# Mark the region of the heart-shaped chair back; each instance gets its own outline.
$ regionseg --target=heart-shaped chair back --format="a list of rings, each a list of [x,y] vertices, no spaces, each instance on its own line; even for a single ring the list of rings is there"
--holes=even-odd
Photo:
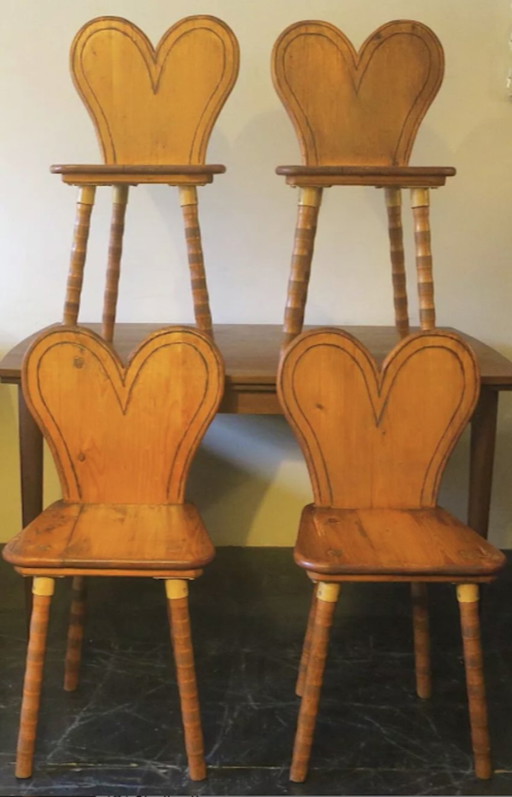
[[[23,390],[27,403],[51,449],[59,472],[64,499],[73,502],[95,503],[162,504],[183,502],[188,472],[194,454],[218,408],[224,385],[224,368],[218,349],[207,336],[193,329],[176,327],[157,331],[141,342],[125,367],[114,351],[98,336],[87,329],[56,326],[38,338],[27,353],[22,370]]]
[[[479,392],[479,375],[475,357],[467,345],[454,334],[435,332],[421,333],[406,338],[389,354],[380,370],[366,348],[353,337],[339,330],[326,329],[303,333],[285,350],[278,376],[278,394],[285,414],[293,428],[306,459],[317,505],[341,508],[425,508],[435,506],[441,477],[448,458],[473,412]]]
[[[347,37],[335,25],[317,21],[307,21],[294,24],[285,30],[275,43],[272,60],[274,85],[293,123],[300,143],[304,164],[309,166],[336,165],[398,166],[407,165],[418,129],[441,84],[444,70],[444,56],[440,42],[428,27],[416,21],[393,21],[382,26],[369,36],[358,53]]]
[[[156,48],[139,28],[125,19],[116,17],[100,17],[85,24],[74,38],[71,50],[71,69],[74,82],[94,122],[106,164],[187,165],[204,164],[208,142],[214,124],[237,78],[239,62],[238,42],[229,27],[219,19],[209,16],[191,16],[179,21],[164,34]]]

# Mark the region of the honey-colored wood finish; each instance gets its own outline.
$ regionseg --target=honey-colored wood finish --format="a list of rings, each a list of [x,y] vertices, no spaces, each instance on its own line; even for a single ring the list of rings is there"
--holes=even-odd
[[[406,337],[409,333],[409,322],[404,250],[401,208],[401,189],[394,187],[385,187],[385,193],[386,205],[388,217],[388,229],[390,245],[390,252],[392,271],[393,296],[395,313],[395,325],[401,337]]]
[[[215,122],[236,81],[239,64],[238,42],[229,27],[215,17],[198,15],[184,18],[165,32],[156,48],[136,25],[120,17],[98,17],[85,24],[76,35],[71,48],[70,62],[73,81],[93,120],[104,159],[102,165],[60,164],[52,166],[51,172],[62,175],[64,183],[80,186],[64,316],[64,324],[75,324],[78,317],[90,219],[96,185],[112,185],[114,193],[103,315],[103,338],[112,342],[117,306],[125,216],[129,186],[143,183],[179,186],[182,201],[196,321],[198,328],[212,335],[211,321],[197,212],[196,186],[211,182],[214,175],[225,171],[223,165],[205,165],[207,146]]]
[[[108,342],[112,342],[113,338],[117,304],[124,229],[129,187],[125,185],[114,185],[113,192],[112,212],[106,281],[104,296],[103,316],[102,337]]]
[[[400,188],[409,187],[413,190],[418,276],[420,287],[420,320],[422,330],[434,327],[432,266],[426,188],[444,185],[446,177],[456,173],[452,167],[410,167],[409,160],[419,127],[441,85],[444,69],[444,55],[440,42],[432,31],[420,22],[400,20],[385,24],[372,33],[357,52],[345,34],[328,22],[306,21],[295,23],[284,31],[273,46],[272,67],[274,85],[293,124],[301,148],[302,166],[281,166],[276,169],[290,185],[319,192],[324,188],[343,185],[365,185],[385,188],[391,256],[395,320],[400,336],[406,336],[409,327],[400,205]],[[283,348],[302,331],[318,210],[308,236],[303,235],[304,224],[300,212],[297,222],[285,317]],[[298,282],[296,256],[298,239],[303,268]]]
[[[52,451],[61,481],[63,499],[48,507],[4,547],[3,555],[21,574],[34,577],[34,599],[16,771],[18,777],[31,777],[34,751],[50,593],[41,591],[57,577],[73,575],[73,591],[66,657],[64,688],[72,692],[78,685],[85,612],[85,576],[147,576],[166,579],[189,767],[192,780],[205,778],[205,766],[189,624],[186,579],[196,578],[214,555],[213,546],[196,508],[185,502],[185,485],[191,460],[218,407],[224,382],[224,367],[218,350],[205,333],[182,327],[164,329],[153,333],[139,345],[127,364],[97,334],[83,328],[55,326],[36,339],[26,355],[23,370],[23,387],[26,400]]]
[[[332,328],[303,333],[287,347],[279,368],[277,387],[283,410],[296,435],[307,462],[316,503],[303,509],[294,557],[317,585],[308,625],[301,664],[307,674],[299,674],[298,686],[302,696],[290,777],[297,782],[306,778],[317,713],[333,607],[325,605],[327,590],[345,581],[413,581],[413,622],[417,695],[429,697],[431,685],[426,583],[432,581],[458,582],[458,601],[473,599],[478,583],[493,580],[506,562],[503,554],[437,504],[440,481],[448,457],[473,412],[478,396],[479,376],[475,357],[465,343],[453,334],[431,331],[409,336],[394,347],[380,369],[362,344],[346,333]],[[461,604],[461,619],[463,631],[475,768],[478,777],[490,777],[491,767],[477,612]]]
[[[72,76],[76,87],[93,120],[106,164],[195,164],[204,164],[208,141],[215,122],[237,78],[239,61],[238,43],[232,31],[220,20],[210,16],[192,16],[179,21],[164,34],[155,49],[140,28],[120,17],[100,17],[85,24],[77,34],[72,45],[70,59]]]
[[[181,710],[187,755],[189,763],[189,775],[192,780],[203,780],[206,776],[206,766],[204,756],[204,746],[192,643],[188,603],[188,585],[186,581],[170,580],[166,582],[166,590],[170,620],[170,627],[181,705]]]
[[[441,85],[444,69],[444,55],[439,40],[427,26],[415,21],[400,20],[384,24],[368,37],[358,52],[341,30],[326,22],[306,21],[293,24],[282,33],[275,43],[272,58],[272,72],[274,85],[294,125],[301,147],[304,163],[309,166],[326,165],[406,165],[420,124]]]
[[[87,185],[80,188],[77,203],[70,264],[68,277],[63,319],[64,324],[76,325],[79,311],[84,269],[86,258],[91,215],[95,199],[95,187]]]
[[[278,391],[285,415],[289,419],[306,456],[316,505],[339,508],[383,508],[404,509],[434,507],[442,470],[457,440],[472,414],[478,395],[478,371],[474,356],[454,335],[435,333],[407,338],[389,354],[380,371],[367,351],[356,339],[338,330],[326,329],[304,334],[285,357],[278,379]],[[422,433],[413,437],[410,430],[416,428],[418,416],[422,418]]]
[[[24,681],[19,733],[18,737],[15,775],[19,778],[29,778],[32,774],[34,753],[40,704],[41,689],[44,667],[47,634],[51,599],[54,591],[54,582],[52,578],[34,578],[32,590],[34,595]]]
[[[304,317],[316,229],[322,194],[322,188],[299,188],[298,211],[290,276],[288,285],[284,324],[284,334],[283,345],[285,345],[303,329]]]

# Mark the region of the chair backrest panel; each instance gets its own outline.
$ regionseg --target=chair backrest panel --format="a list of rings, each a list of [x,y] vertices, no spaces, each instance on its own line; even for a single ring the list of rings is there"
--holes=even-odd
[[[139,28],[125,19],[117,17],[99,17],[84,25],[74,39],[71,50],[71,69],[74,82],[94,122],[106,164],[185,165],[204,164],[208,141],[214,124],[237,78],[239,63],[238,42],[229,27],[215,17],[198,15],[181,19],[164,34],[156,48]]]
[[[51,448],[58,469],[64,500],[91,503],[163,504],[183,502],[188,471],[194,454],[219,405],[224,385],[224,371],[221,357],[215,345],[204,334],[188,328],[168,328],[152,334],[139,345],[125,367],[110,347],[98,336],[87,329],[56,327],[41,336],[27,353],[23,368],[23,389],[29,407]]]
[[[418,129],[441,84],[444,71],[444,56],[440,42],[428,27],[416,21],[398,20],[383,25],[368,37],[358,52],[343,32],[329,22],[305,21],[296,23],[285,30],[275,43],[272,60],[274,85],[293,123],[300,143],[304,164],[309,166],[338,165],[390,166],[407,165]]]
[[[405,339],[388,355],[381,371],[363,344],[340,330],[326,329],[304,333],[292,342],[283,356],[278,377],[278,392],[283,410],[294,430],[306,458],[317,505],[341,508],[425,508],[435,506],[441,477],[449,455],[472,414],[478,397],[479,377],[475,358],[468,346],[453,334],[434,332],[416,334]]]

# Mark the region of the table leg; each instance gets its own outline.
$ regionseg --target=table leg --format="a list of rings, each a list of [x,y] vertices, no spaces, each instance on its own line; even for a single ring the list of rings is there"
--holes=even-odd
[[[486,539],[488,531],[496,433],[498,401],[498,391],[484,386],[483,385],[478,404],[471,423],[470,466],[468,516],[468,524]]]
[[[43,495],[43,438],[39,429],[28,409],[20,386],[18,391],[20,464],[21,486],[22,518],[23,528],[27,525],[42,511]],[[28,628],[32,609],[32,579],[25,577],[25,600]]]

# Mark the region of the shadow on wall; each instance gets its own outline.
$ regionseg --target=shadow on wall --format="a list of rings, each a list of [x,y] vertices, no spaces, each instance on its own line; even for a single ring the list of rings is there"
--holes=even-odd
[[[306,467],[300,451],[284,419],[277,416],[221,416],[216,418],[207,435],[192,467],[187,497],[199,507],[215,545],[237,545],[290,546],[294,544],[301,508],[312,499]]]

